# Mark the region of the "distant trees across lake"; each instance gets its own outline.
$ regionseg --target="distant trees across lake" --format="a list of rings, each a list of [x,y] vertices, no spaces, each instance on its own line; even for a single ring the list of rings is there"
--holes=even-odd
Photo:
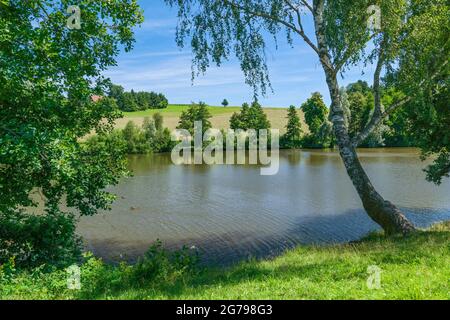
[[[287,120],[286,133],[281,137],[280,146],[284,148],[332,148],[337,145],[333,135],[333,126],[330,116],[330,109],[325,103],[322,96],[319,92],[315,92],[299,107],[291,106],[287,111]],[[358,136],[367,125],[374,111],[374,98],[371,86],[366,82],[360,80],[340,89],[341,100],[344,117],[351,138]],[[404,110],[400,109],[394,111],[374,130],[360,143],[360,147],[408,147],[418,145],[418,141],[409,133],[414,125]],[[107,96],[116,101],[120,110],[128,112],[152,109],[163,109],[168,107],[168,100],[163,94],[152,92],[139,92],[132,90],[127,93],[121,85],[111,85]],[[261,105],[257,101],[250,104],[244,103],[240,111],[233,113],[229,121],[231,129],[269,129],[271,125]],[[182,112],[178,128],[193,131],[194,121],[202,121],[204,131],[212,126],[209,120],[212,116],[209,112],[208,107],[204,102],[190,104],[188,109]],[[146,147],[128,148],[129,153],[147,153],[150,149],[154,152],[167,149],[165,146],[168,138],[167,132],[156,140],[164,140],[163,146],[149,148],[141,139],[128,139],[132,141],[141,141],[137,145],[143,143]],[[402,94],[394,89],[383,87],[381,98],[382,104],[389,105],[402,99]],[[303,112],[305,129],[303,130],[299,111]],[[222,106],[228,105],[228,100],[224,99]],[[131,125],[126,128],[133,131]]]
[[[122,86],[112,84],[108,93],[109,97],[115,99],[120,110],[127,112],[140,111],[150,109],[163,109],[168,107],[168,101],[164,94],[160,93],[152,92],[141,91],[137,92],[133,90],[126,92]]]
[[[288,112],[288,119],[287,134],[282,137],[281,146],[285,148],[299,147],[308,148],[333,148],[336,144],[333,134],[333,126],[330,116],[330,109],[326,106],[320,93],[316,92],[300,106],[300,110],[303,112],[308,131],[298,136],[299,123],[298,116],[292,106]],[[348,128],[350,137],[357,137],[368,123],[374,111],[372,88],[365,81],[358,81],[340,89],[341,102],[345,121]],[[405,111],[400,109],[394,111],[358,145],[362,147],[405,147],[418,146],[420,141],[412,134],[414,123]],[[391,88],[383,88],[381,99],[383,104],[389,105],[402,99],[401,93]]]
[[[133,121],[129,121],[126,125],[124,129],[116,129],[111,132],[104,134],[100,134],[90,137],[86,142],[90,148],[94,148],[99,145],[106,145],[104,144],[114,145],[116,149],[127,154],[141,154],[166,152],[170,152],[175,144],[171,140],[171,131],[163,126],[163,118],[160,113],[156,113],[151,117],[146,117],[143,122],[142,126],[136,125]]]

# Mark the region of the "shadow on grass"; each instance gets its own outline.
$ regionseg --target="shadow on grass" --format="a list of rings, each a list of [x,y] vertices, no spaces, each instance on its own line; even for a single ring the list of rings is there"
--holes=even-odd
[[[319,286],[338,281],[355,280],[364,281],[367,277],[367,266],[376,264],[386,270],[394,266],[411,266],[419,264],[427,265],[436,259],[436,255],[449,255],[450,223],[446,222],[444,226],[434,228],[429,231],[420,231],[407,237],[391,237],[387,238],[380,234],[372,234],[360,241],[348,244],[325,246],[304,246],[288,252],[273,260],[259,261],[255,260],[243,262],[226,268],[209,268],[196,272],[192,272],[168,274],[163,278],[146,281],[145,274],[138,274],[131,278],[121,274],[116,267],[107,267],[101,272],[112,273],[101,276],[89,287],[93,289],[82,292],[78,298],[85,299],[119,298],[132,299],[156,298],[161,297],[173,299],[179,299],[194,294],[199,297],[207,290],[213,287],[232,290],[233,286],[244,284],[265,282],[269,279],[285,283],[295,279],[299,281],[306,280],[310,283]],[[136,277],[140,277],[141,281],[135,281]]]

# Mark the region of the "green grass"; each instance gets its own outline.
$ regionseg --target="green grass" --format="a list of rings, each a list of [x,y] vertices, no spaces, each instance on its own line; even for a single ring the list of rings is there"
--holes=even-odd
[[[189,107],[189,105],[170,105],[164,109],[149,109],[144,111],[128,112],[124,112],[124,117],[132,118],[135,117],[142,117],[151,116],[156,113],[160,113],[164,116],[180,116],[181,112],[187,110]],[[212,116],[216,115],[227,114],[237,112],[242,108],[240,107],[230,106],[226,107],[220,106],[209,106],[208,108]],[[276,108],[264,108],[267,109],[278,109]]]
[[[187,110],[189,107],[189,105],[170,105],[164,109],[149,109],[144,111],[128,112],[124,112],[124,117],[142,117],[151,116],[156,113],[160,113],[166,116],[180,116],[181,112]],[[240,107],[218,107],[210,106],[208,108],[212,115],[224,114],[236,112],[240,110]]]
[[[157,276],[144,272],[147,269],[124,265],[115,267],[106,265],[97,259],[90,259],[82,268],[82,279],[83,287],[81,291],[70,291],[65,288],[65,273],[60,271],[49,274],[27,272],[12,276],[0,285],[0,298],[7,299],[258,299],[450,299],[450,221],[405,238],[399,237],[386,238],[379,234],[372,235],[357,243],[331,246],[302,246],[288,252],[272,260],[242,262],[238,265],[227,268],[208,269],[200,272],[188,271],[182,268],[170,268],[163,262],[157,267],[163,271]],[[380,290],[367,288],[368,266],[377,265],[382,270]]]

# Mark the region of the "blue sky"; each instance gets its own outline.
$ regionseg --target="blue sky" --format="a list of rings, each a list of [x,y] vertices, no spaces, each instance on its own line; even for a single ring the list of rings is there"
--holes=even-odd
[[[115,83],[121,85],[128,89],[163,92],[171,103],[189,103],[195,101],[203,101],[211,105],[219,105],[223,99],[227,98],[231,106],[240,105],[244,102],[250,102],[253,97],[252,88],[246,85],[237,60],[232,60],[225,63],[219,68],[211,67],[206,74],[191,81],[191,50],[187,47],[182,50],[175,44],[175,31],[177,22],[176,11],[165,4],[163,0],[139,0],[140,4],[144,11],[145,21],[141,27],[136,29],[136,43],[133,51],[126,53],[121,53],[118,59],[118,66],[109,69],[105,74]],[[285,107],[292,105],[300,106],[313,92],[318,91],[324,95],[325,101],[329,103],[329,97],[322,69],[314,52],[300,40],[294,42],[293,48],[287,45],[284,37],[280,34],[278,51],[272,40],[268,41],[267,55],[270,77],[274,91],[273,93],[268,92],[266,97],[261,97],[260,101],[264,106]],[[341,81],[342,85],[361,79],[368,80],[368,75],[362,75],[363,70],[359,67],[349,70]],[[311,23],[307,22],[305,28],[311,32]]]

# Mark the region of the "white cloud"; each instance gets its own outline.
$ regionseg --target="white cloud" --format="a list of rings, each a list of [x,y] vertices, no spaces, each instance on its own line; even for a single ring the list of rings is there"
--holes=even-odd
[[[173,27],[177,25],[177,19],[167,18],[169,19],[148,19],[141,24],[140,30],[146,30],[146,31],[164,28],[166,29],[169,28],[173,29]]]

